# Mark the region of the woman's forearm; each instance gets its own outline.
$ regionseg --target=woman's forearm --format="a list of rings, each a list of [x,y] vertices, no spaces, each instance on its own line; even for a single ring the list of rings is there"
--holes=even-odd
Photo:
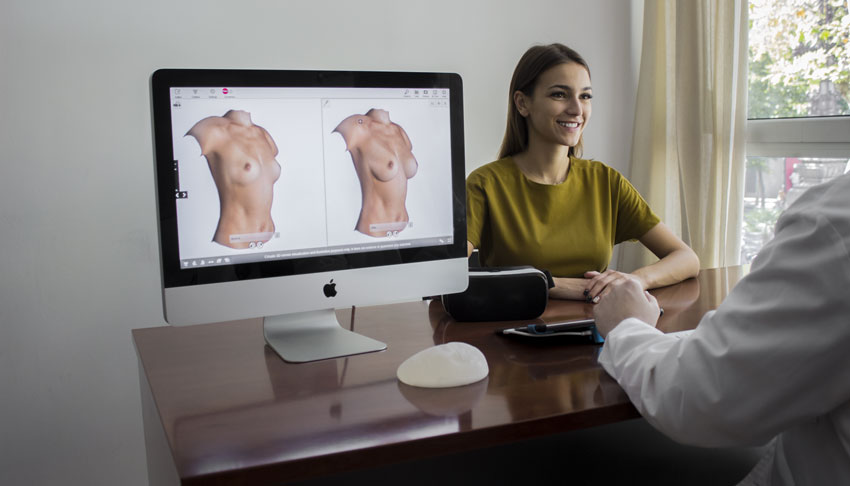
[[[682,248],[673,251],[658,261],[650,265],[635,270],[632,274],[643,282],[645,289],[651,289],[671,285],[696,276],[698,274],[700,265],[699,260],[695,253],[689,248]]]
[[[584,291],[588,283],[588,280],[583,278],[563,278],[555,277],[553,279],[556,287],[549,289],[549,297],[552,298],[567,300],[585,300]]]

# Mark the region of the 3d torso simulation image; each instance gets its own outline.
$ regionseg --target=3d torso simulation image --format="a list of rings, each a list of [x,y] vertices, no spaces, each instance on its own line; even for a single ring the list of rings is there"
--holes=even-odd
[[[375,237],[395,236],[408,226],[409,218],[405,204],[407,192],[407,180],[415,175],[418,169],[418,163],[412,152],[412,145],[404,129],[399,125],[391,121],[388,111],[372,108],[365,115],[357,114],[345,118],[334,130],[342,135],[352,158],[360,183],[362,195],[362,207],[355,229],[361,233]]]
[[[269,133],[263,128],[253,123],[249,112],[238,110],[230,110],[222,116],[211,116],[198,121],[187,133],[197,140],[207,161],[219,194],[220,204],[220,218],[212,241],[236,249],[260,247],[274,237],[275,227],[271,214],[273,198],[273,186],[280,176],[281,168],[276,159],[278,148]]]

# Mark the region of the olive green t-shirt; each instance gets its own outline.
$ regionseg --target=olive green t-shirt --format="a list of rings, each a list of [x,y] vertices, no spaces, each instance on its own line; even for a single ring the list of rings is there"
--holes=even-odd
[[[618,172],[600,162],[571,157],[567,179],[559,185],[541,185],[526,178],[510,156],[480,167],[469,175],[466,182],[468,239],[479,251],[482,265],[489,266],[529,265],[550,271],[556,277],[580,277],[588,270],[604,271],[609,264],[614,245],[623,241],[639,239],[660,221],[633,186]]]

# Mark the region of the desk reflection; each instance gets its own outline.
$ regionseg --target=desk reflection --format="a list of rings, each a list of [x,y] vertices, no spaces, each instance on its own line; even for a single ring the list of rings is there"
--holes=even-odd
[[[400,392],[409,402],[428,415],[442,417],[456,417],[467,423],[471,418],[471,411],[482,398],[488,389],[489,377],[477,382],[464,386],[445,388],[424,388],[407,385],[399,381],[398,386]]]
[[[194,475],[214,474],[226,470],[236,463],[244,467],[340,453],[356,448],[457,432],[470,421],[469,413],[486,389],[486,382],[430,394],[404,388],[396,379],[386,379],[350,386],[345,384],[346,358],[293,365],[282,361],[275,352],[266,346],[263,355],[273,396],[255,396],[250,405],[238,405],[189,415],[175,419],[173,437],[176,449],[189,452],[177,458],[178,468],[185,467]]]

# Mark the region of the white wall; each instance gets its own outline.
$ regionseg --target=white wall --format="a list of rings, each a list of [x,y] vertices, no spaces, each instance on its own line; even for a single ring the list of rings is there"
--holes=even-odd
[[[0,484],[146,485],[145,461],[136,360],[129,330],[163,324],[159,288],[148,88],[149,75],[159,67],[439,70],[460,72],[464,80],[467,171],[494,159],[503,132],[508,81],[517,58],[532,44],[559,41],[578,49],[591,65],[595,96],[593,120],[586,134],[585,154],[627,171],[636,86],[632,66],[630,7],[627,0],[528,0],[521,2],[486,0],[410,2],[397,0],[321,1],[160,1],[81,0],[75,1],[4,0],[0,22],[0,390]]]

